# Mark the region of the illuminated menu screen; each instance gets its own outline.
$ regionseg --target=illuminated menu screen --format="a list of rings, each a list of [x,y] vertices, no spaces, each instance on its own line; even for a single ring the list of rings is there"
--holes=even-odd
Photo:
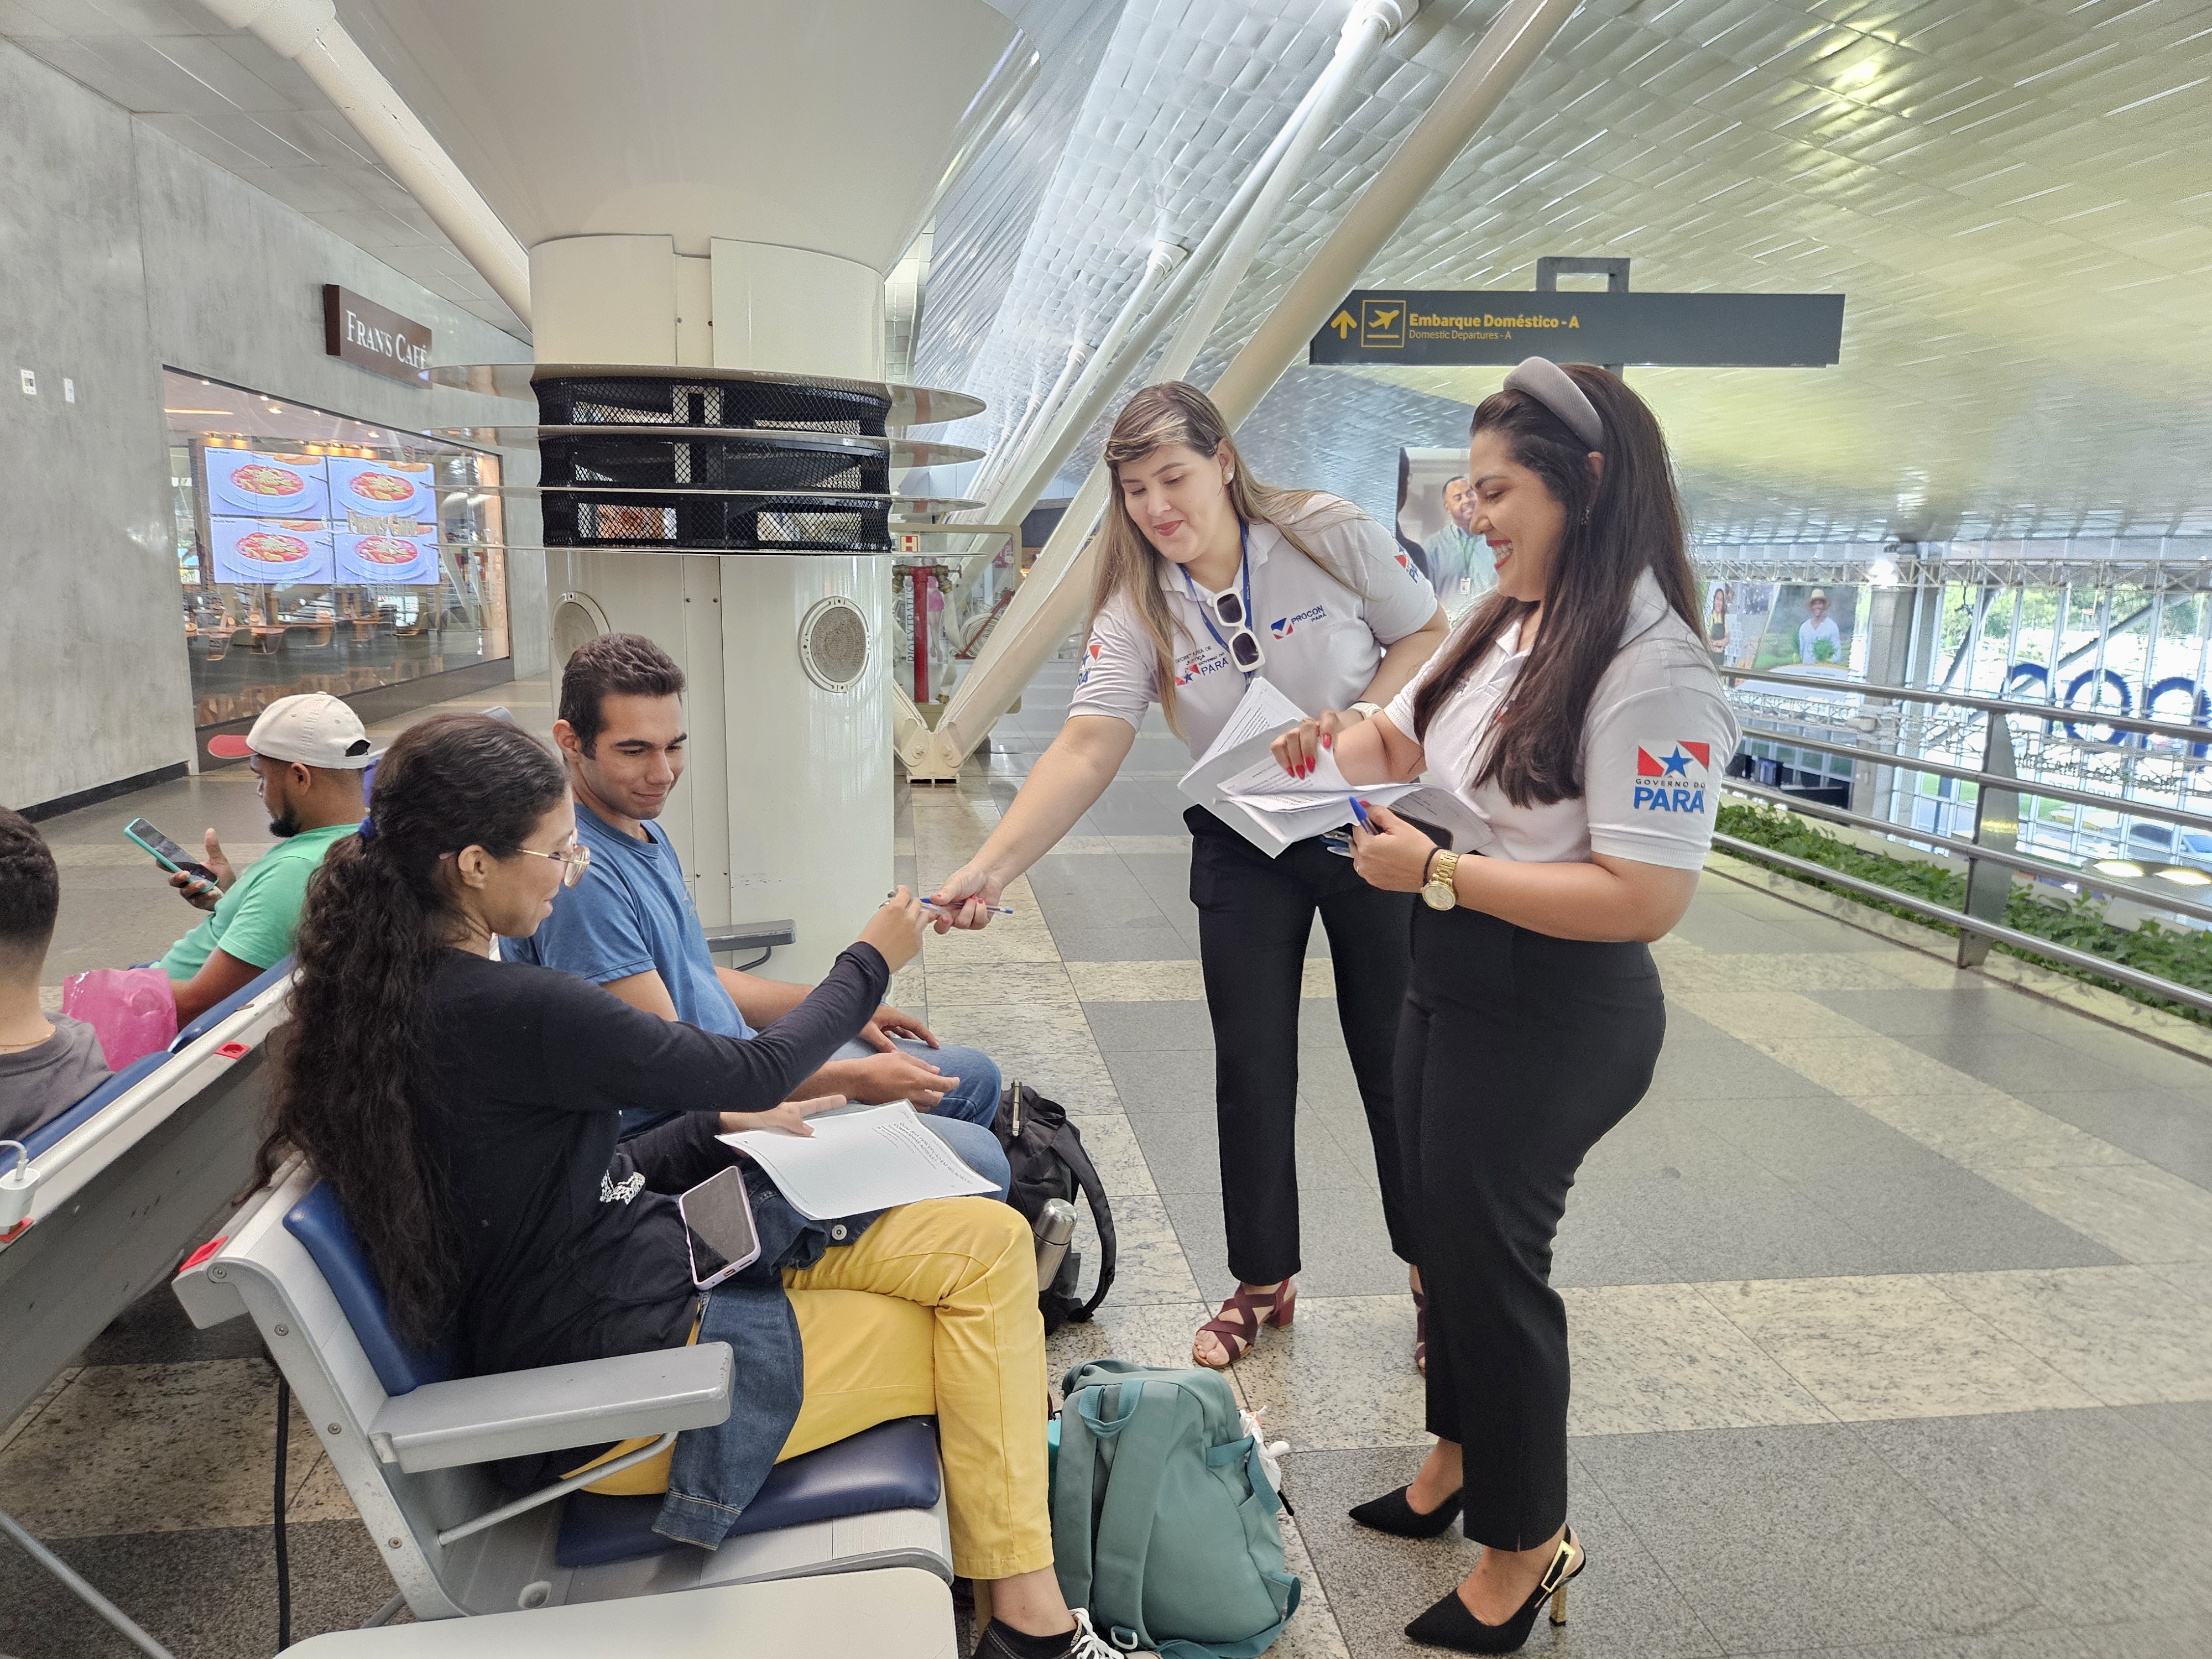
[[[239,584],[357,584],[383,586],[435,585],[441,580],[434,474],[430,464],[210,447],[205,453],[216,581]]]

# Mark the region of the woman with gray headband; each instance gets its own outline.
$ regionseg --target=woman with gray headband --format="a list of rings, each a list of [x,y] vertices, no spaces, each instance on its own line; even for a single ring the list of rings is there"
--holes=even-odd
[[[1333,738],[1339,766],[1354,784],[1411,780],[1426,771],[1453,789],[1481,826],[1465,848],[1446,850],[1395,814],[1370,806],[1376,833],[1355,832],[1356,870],[1375,888],[1420,893],[1396,1062],[1398,1127],[1430,1312],[1426,1425],[1438,1439],[1414,1481],[1351,1511],[1359,1523],[1406,1537],[1437,1537],[1462,1516],[1467,1536],[1486,1546],[1474,1573],[1407,1628],[1415,1642],[1470,1653],[1505,1653],[1522,1646],[1545,1601],[1563,1623],[1565,1581],[1582,1570],[1584,1553],[1565,1516],[1568,1350],[1565,1304],[1548,1283],[1553,1243],[1577,1169],[1591,1146],[1640,1101],[1649,1084],[1665,1029],[1661,986],[1647,946],[1680,921],[1693,896],[1738,732],[1706,651],[1668,452],[1651,411],[1612,373],[1529,358],[1474,413],[1468,475],[1476,495],[1473,528],[1492,549],[1499,584],[1380,715]],[[1312,722],[1278,740],[1277,757],[1295,770],[1324,735]]]

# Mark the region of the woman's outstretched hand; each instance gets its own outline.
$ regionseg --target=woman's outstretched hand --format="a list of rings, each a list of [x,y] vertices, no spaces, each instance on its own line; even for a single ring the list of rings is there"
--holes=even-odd
[[[1362,716],[1329,709],[1277,737],[1270,749],[1274,758],[1292,778],[1310,776],[1322,750],[1332,747],[1337,733],[1359,724]]]
[[[894,974],[918,953],[924,931],[930,919],[928,912],[908,888],[901,885],[882,906],[860,935],[858,942],[868,944],[877,949]]]
[[[720,1113],[720,1133],[732,1133],[751,1130],[774,1130],[802,1137],[811,1137],[814,1132],[805,1120],[814,1115],[847,1104],[846,1096],[832,1095],[807,1099],[786,1101],[766,1111],[756,1113]]]
[[[1387,891],[1416,892],[1426,881],[1430,858],[1437,849],[1437,844],[1419,829],[1382,807],[1363,801],[1369,820],[1377,828],[1373,834],[1355,824],[1351,829],[1355,872],[1370,885]]]
[[[1000,902],[1004,883],[976,862],[969,862],[941,884],[931,902],[939,912],[933,919],[935,930],[940,936],[951,929],[979,930],[989,924],[993,908]]]

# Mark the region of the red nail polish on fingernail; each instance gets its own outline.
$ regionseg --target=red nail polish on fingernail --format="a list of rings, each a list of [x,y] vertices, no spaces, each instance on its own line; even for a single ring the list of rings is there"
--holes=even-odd
[[[1333,735],[1324,734],[1321,739],[1322,747],[1327,748],[1333,747]]]

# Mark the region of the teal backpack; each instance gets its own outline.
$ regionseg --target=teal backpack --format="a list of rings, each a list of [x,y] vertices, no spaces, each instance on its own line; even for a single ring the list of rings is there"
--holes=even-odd
[[[1210,1370],[1147,1367],[1104,1359],[1079,1364],[1066,1374],[1053,1478],[1052,1516],[1056,1573],[1067,1605],[1089,1608],[1095,1629],[1120,1648],[1156,1650],[1167,1659],[1255,1659],[1275,1640],[1300,1601],[1302,1582],[1286,1571],[1277,1514],[1280,1504],[1224,1376]]]

